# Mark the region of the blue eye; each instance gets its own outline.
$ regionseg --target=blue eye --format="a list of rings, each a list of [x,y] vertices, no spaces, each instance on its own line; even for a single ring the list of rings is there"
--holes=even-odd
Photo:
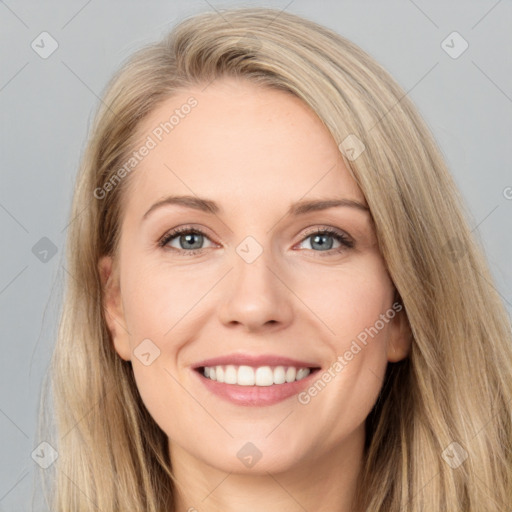
[[[204,233],[197,229],[191,228],[185,226],[174,230],[167,234],[160,240],[159,245],[161,247],[170,247],[179,251],[184,251],[188,254],[195,254],[203,250],[202,244],[205,239],[209,240],[207,236]],[[169,243],[174,240],[175,238],[179,246],[176,247]]]
[[[348,248],[352,248],[354,245],[353,241],[341,232],[330,228],[321,228],[323,229],[318,229],[312,233],[308,234],[301,243],[304,243],[306,240],[311,239],[310,245],[312,249],[318,248],[319,250],[314,252],[325,252],[329,253],[336,252],[340,252]],[[333,249],[333,243],[332,239],[336,240],[341,245]]]
[[[158,243],[159,247],[167,247],[172,249],[183,255],[194,255],[204,251],[203,242],[208,241],[213,245],[211,241],[204,232],[198,229],[185,226],[173,230],[165,235]],[[303,238],[301,244],[303,244],[306,240],[311,239],[310,248],[314,252],[321,252],[327,255],[341,252],[354,246],[354,242],[350,238],[340,231],[329,228],[319,228]],[[337,247],[333,247],[334,244],[333,239],[340,245]]]

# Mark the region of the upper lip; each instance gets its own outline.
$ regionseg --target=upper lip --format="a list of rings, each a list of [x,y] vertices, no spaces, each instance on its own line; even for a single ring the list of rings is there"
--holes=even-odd
[[[271,354],[261,354],[257,355],[243,354],[231,354],[207,359],[193,365],[194,369],[205,367],[212,367],[222,365],[233,365],[237,366],[244,365],[253,367],[268,366],[292,366],[298,368],[318,368],[321,366],[315,362],[307,361],[303,361],[283,356]]]

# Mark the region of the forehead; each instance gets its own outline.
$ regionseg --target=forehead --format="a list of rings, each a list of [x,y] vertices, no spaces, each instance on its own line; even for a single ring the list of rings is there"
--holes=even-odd
[[[128,193],[128,202],[138,208],[169,194],[192,194],[217,198],[221,203],[229,203],[239,208],[243,205],[261,205],[270,201],[288,204],[307,195],[313,197],[349,197],[364,202],[364,197],[345,166],[335,141],[316,114],[298,98],[289,93],[256,85],[249,82],[235,79],[221,79],[203,89],[199,87],[180,91],[160,104],[139,126],[140,144],[150,147],[133,172],[130,188],[138,193]]]

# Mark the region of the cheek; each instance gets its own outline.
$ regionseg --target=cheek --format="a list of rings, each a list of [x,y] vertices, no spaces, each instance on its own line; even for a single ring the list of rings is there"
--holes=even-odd
[[[375,255],[359,260],[357,265],[348,265],[333,276],[333,272],[317,273],[314,285],[301,290],[305,301],[318,318],[322,320],[322,340],[329,349],[330,359],[325,370],[319,373],[312,385],[298,398],[312,416],[331,426],[335,432],[363,421],[370,411],[381,388],[387,365],[387,346],[391,330],[391,323],[395,313],[392,306],[394,288],[380,258]]]
[[[123,293],[123,304],[127,326],[132,338],[132,343],[136,343],[141,336],[158,339],[169,338],[185,317],[189,321],[202,298],[211,286],[210,282],[204,277],[195,276],[192,280],[190,271],[183,268],[153,267],[149,266],[145,268],[133,268],[126,277]]]
[[[385,313],[392,305],[393,295],[393,286],[380,255],[373,253],[354,258],[338,268],[320,267],[313,272],[308,273],[302,268],[297,268],[290,276],[293,290],[311,312],[319,321],[320,333],[326,333],[326,339],[330,340],[332,345],[342,350],[347,340],[351,340],[366,329],[374,325],[379,319],[381,314]]]
[[[180,414],[198,415],[182,384],[184,376],[178,363],[182,347],[192,339],[202,321],[196,318],[206,303],[201,303],[201,299],[218,278],[213,274],[209,280],[208,274],[191,280],[191,271],[184,266],[172,268],[165,266],[142,266],[135,259],[125,264],[126,273],[123,277],[123,302],[124,316],[129,335],[132,354],[132,366],[138,390],[145,405],[153,418],[162,429],[169,434],[169,412],[179,404]]]

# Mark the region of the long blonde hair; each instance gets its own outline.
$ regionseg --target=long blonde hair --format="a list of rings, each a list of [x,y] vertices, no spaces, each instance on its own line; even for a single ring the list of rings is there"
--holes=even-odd
[[[413,338],[410,357],[401,363],[390,363],[381,395],[367,420],[367,441],[357,494],[358,510],[418,512],[506,510],[512,501],[512,338],[510,321],[494,285],[479,243],[473,239],[468,224],[469,217],[435,141],[406,94],[380,65],[350,41],[322,26],[292,14],[264,8],[245,8],[198,14],[181,22],[169,35],[135,53],[110,82],[98,110],[77,179],[68,234],[66,291],[50,374],[56,438],[45,438],[60,454],[53,466],[51,509],[60,512],[139,510],[152,511],[173,510],[175,487],[166,436],[147,412],[137,391],[130,362],[122,360],[115,352],[102,309],[102,288],[97,264],[102,254],[116,255],[123,195],[130,175],[101,198],[95,192],[111,180],[133,151],[140,121],[179,89],[208,84],[221,76],[234,76],[296,95],[314,110],[343,150],[344,161],[366,197],[375,225],[380,249],[409,321]],[[362,152],[357,158],[346,149],[355,143]]]

